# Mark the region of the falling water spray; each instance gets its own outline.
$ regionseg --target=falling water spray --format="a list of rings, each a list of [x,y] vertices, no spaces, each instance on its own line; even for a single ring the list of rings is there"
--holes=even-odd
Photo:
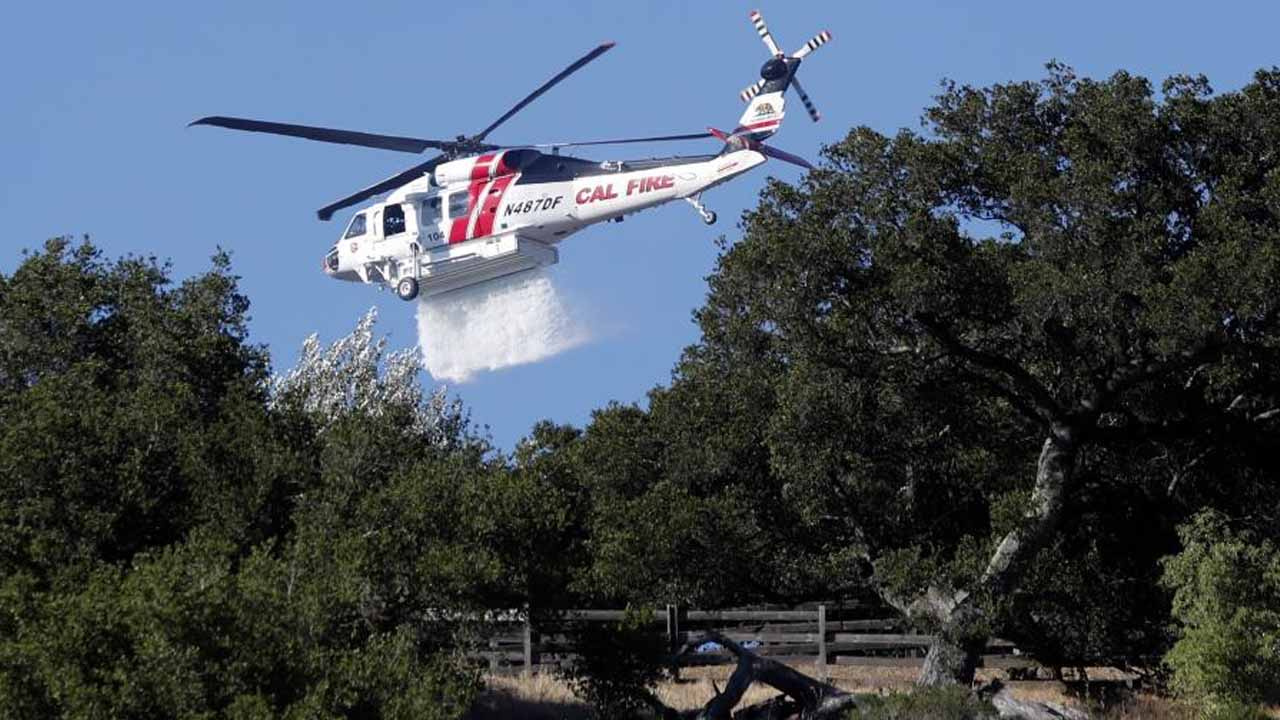
[[[465,382],[478,372],[535,362],[589,341],[590,335],[582,319],[562,297],[544,269],[534,269],[438,296],[423,298],[418,305],[419,342],[427,370],[437,380]]]

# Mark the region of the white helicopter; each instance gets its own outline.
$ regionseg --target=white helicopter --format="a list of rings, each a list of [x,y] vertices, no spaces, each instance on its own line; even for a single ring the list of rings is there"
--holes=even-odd
[[[505,147],[484,142],[489,133],[556,84],[614,46],[612,42],[598,46],[534,91],[479,133],[450,140],[412,138],[221,116],[205,117],[190,123],[415,153],[434,148],[441,154],[318,210],[320,220],[329,220],[335,211],[391,191],[385,200],[358,211],[322,262],[329,277],[394,288],[401,300],[438,294],[558,262],[558,242],[584,228],[674,200],[687,200],[710,225],[717,216],[701,203],[701,193],[763,163],[769,157],[810,168],[805,160],[760,142],[778,131],[784,116],[784,91],[794,87],[814,122],[821,117],[794,76],[802,60],[832,37],[824,30],[791,55],[784,54],[775,43],[758,11],[750,12],[751,19],[771,55],[760,71],[761,78],[740,94],[749,105],[731,134],[710,128],[704,133]],[[558,154],[565,147],[699,139],[712,137],[724,142],[718,154],[600,162]]]

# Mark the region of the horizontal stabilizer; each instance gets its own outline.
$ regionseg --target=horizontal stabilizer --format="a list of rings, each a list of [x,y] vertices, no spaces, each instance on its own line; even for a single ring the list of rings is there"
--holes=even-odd
[[[758,147],[756,149],[763,154],[807,169],[812,170],[813,166],[806,160],[798,156],[762,143],[757,143]]]
[[[736,134],[731,135],[715,128],[708,127],[708,130],[713,136],[738,149],[749,149],[770,157],[803,167],[812,170],[813,166],[806,160],[798,156],[765,144],[744,135]]]

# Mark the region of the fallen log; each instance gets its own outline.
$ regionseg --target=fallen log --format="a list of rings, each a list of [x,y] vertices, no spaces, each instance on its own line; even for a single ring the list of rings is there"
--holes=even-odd
[[[716,642],[736,657],[736,666],[723,690],[718,689],[714,697],[698,710],[677,711],[652,698],[650,702],[665,720],[785,720],[792,717],[801,720],[823,720],[836,717],[848,708],[857,707],[860,697],[810,677],[778,661],[760,656],[719,632],[707,631],[696,643],[689,641],[686,648],[709,641]],[[750,686],[757,682],[772,687],[781,693],[772,699],[734,710]]]
[[[723,689],[716,687],[716,695],[700,709],[678,711],[667,706],[651,693],[646,699],[663,720],[831,720],[842,715],[846,710],[869,704],[866,695],[852,694],[809,676],[779,661],[758,655],[722,633],[709,631],[686,643],[680,655],[707,641],[718,643],[735,657],[737,665]],[[1083,720],[1087,716],[1079,710],[1055,703],[1024,701],[1013,697],[1000,681],[994,681],[974,693],[991,702],[1000,717],[1012,720]],[[777,690],[780,694],[768,700],[735,709],[751,685],[757,682]]]
[[[1088,715],[1083,711],[1053,702],[1028,701],[1015,698],[1000,681],[996,680],[976,691],[977,696],[988,700],[993,706],[1002,720],[1088,720]]]

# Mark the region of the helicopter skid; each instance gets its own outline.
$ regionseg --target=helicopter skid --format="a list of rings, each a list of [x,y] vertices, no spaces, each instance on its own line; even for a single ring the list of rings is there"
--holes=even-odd
[[[421,295],[428,297],[445,293],[505,276],[558,263],[558,253],[555,248],[513,234],[479,239],[430,249],[420,256],[417,276]]]

